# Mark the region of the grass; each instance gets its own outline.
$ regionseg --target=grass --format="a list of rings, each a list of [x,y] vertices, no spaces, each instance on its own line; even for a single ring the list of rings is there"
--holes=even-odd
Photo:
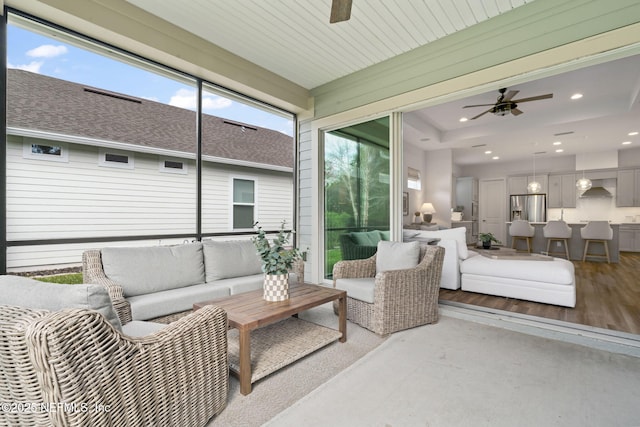
[[[73,273],[69,274],[65,274],[52,276],[38,277],[34,277],[34,279],[45,282],[55,283],[62,284],[82,284],[83,282],[82,273]]]

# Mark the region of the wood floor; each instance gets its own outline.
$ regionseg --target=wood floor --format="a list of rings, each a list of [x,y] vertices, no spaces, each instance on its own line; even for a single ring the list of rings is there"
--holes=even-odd
[[[563,321],[635,334],[640,334],[640,253],[622,252],[620,256],[620,263],[610,264],[604,262],[582,261],[574,261],[576,280],[576,308],[570,308],[462,291],[440,289],[440,300],[451,301]]]

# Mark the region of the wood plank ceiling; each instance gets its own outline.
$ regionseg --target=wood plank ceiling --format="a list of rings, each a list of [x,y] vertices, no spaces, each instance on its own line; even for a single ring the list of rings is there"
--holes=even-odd
[[[128,0],[126,1],[201,37],[241,57],[265,68],[307,89],[313,88],[398,55],[534,1],[530,0],[354,0],[350,21],[329,24],[331,0],[192,0],[185,2],[170,0]]]

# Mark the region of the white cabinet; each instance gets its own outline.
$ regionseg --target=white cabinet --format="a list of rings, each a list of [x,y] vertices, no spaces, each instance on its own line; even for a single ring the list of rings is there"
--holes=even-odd
[[[640,225],[622,224],[619,229],[619,250],[621,251],[640,252]]]
[[[548,208],[575,208],[577,196],[576,187],[576,174],[562,174],[560,175],[550,175],[548,179]]]
[[[534,175],[527,176],[511,176],[507,178],[508,195],[519,194],[528,194],[527,186],[529,182],[534,181]],[[541,184],[542,189],[541,189],[540,193],[547,193],[548,189],[548,175],[535,175],[535,181],[536,181]]]
[[[640,169],[629,169],[627,170],[622,170],[618,171],[617,185],[616,204],[617,207],[636,207],[640,206]]]

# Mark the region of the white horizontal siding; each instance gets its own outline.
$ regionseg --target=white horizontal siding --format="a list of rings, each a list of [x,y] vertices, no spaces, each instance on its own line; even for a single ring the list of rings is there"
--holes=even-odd
[[[160,156],[151,154],[133,153],[136,167],[132,170],[99,166],[98,148],[69,143],[69,159],[67,163],[23,158],[22,137],[9,136],[7,148],[7,241],[164,234],[196,234],[196,161],[184,159],[189,174],[164,173],[159,170]],[[292,197],[292,175],[285,173],[204,163],[202,196],[203,220],[203,232],[231,232],[231,178],[236,177],[250,177],[256,181],[258,219],[265,228],[277,227],[284,218],[290,226],[293,220]],[[82,245],[17,246],[8,248],[7,266],[13,270],[41,265],[79,264],[83,249],[99,244]],[[125,245],[140,245],[142,242],[126,242]],[[101,247],[115,245],[106,242]]]

